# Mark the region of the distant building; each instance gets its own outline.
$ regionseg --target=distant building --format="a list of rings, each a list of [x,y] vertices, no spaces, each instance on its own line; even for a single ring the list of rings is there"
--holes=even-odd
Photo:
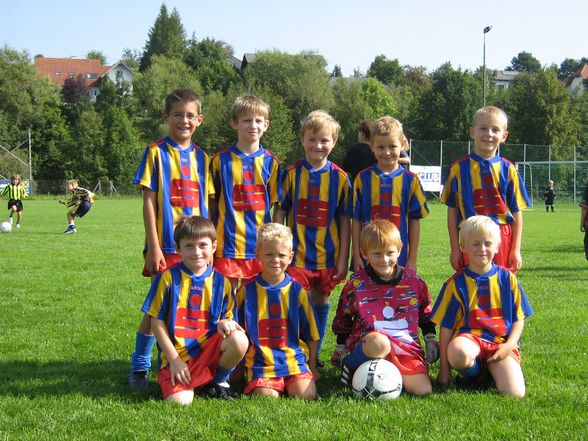
[[[563,83],[567,90],[572,93],[583,93],[587,87],[588,77],[588,64],[585,64],[577,70],[570,76],[563,80]]]
[[[508,89],[516,78],[521,72],[517,71],[499,70],[492,70],[492,78],[497,89]]]
[[[111,66],[106,66],[101,64],[100,60],[92,59],[64,58],[52,58],[38,57],[34,59],[35,63],[35,69],[38,75],[43,75],[48,77],[54,85],[62,87],[67,78],[76,78],[80,75],[84,76],[86,86],[88,89],[88,99],[94,101],[100,92],[100,87],[102,79],[107,77],[115,83],[120,80],[130,83],[132,86],[133,73],[125,64],[120,61]]]

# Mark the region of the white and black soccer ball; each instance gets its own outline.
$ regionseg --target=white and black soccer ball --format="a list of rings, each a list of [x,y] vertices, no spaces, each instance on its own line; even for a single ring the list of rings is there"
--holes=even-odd
[[[356,395],[363,398],[387,400],[395,399],[400,396],[402,389],[402,377],[399,371],[395,365],[388,361],[383,359],[374,359],[366,362],[359,366],[355,372],[352,381],[352,388]]]
[[[0,224],[0,231],[3,233],[10,233],[12,230],[12,224],[10,224],[10,222],[5,221]]]

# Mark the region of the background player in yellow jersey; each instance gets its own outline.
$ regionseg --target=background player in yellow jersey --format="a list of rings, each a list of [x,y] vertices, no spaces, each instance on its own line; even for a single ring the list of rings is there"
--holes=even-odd
[[[17,218],[16,228],[20,228],[21,224],[23,207],[22,199],[28,196],[25,188],[22,184],[20,175],[14,174],[11,179],[11,183],[5,186],[0,193],[0,197],[8,197],[8,208],[9,212],[8,221],[12,226],[15,213]]]
[[[192,89],[176,89],[166,97],[163,119],[167,125],[168,135],[152,143],[146,148],[137,170],[133,183],[141,187],[143,195],[143,217],[145,233],[144,262],[143,275],[152,278],[160,272],[178,263],[181,259],[176,252],[174,241],[174,224],[181,216],[200,215],[208,218],[208,199],[213,190],[209,172],[210,161],[206,153],[192,143],[191,137],[203,121],[202,108],[199,96]],[[151,320],[149,315],[144,314],[135,339],[135,350],[131,356],[131,366],[128,378],[129,386],[136,391],[148,387],[148,374],[151,364],[151,353],[155,340],[151,330]]]
[[[431,320],[440,326],[440,368],[437,380],[443,385],[451,382],[450,368],[456,369],[460,374],[460,382],[474,385],[482,379],[481,375],[488,371],[494,380],[498,391],[505,394],[521,397],[525,395],[525,386],[518,343],[521,336],[526,318],[534,314],[523,290],[518,282],[515,274],[492,262],[500,244],[500,227],[489,217],[477,215],[468,218],[460,225],[459,240],[461,251],[467,259],[467,267],[455,274],[444,284],[431,313]]]
[[[312,306],[307,292],[285,272],[293,257],[292,234],[289,228],[281,224],[272,223],[259,226],[258,233],[256,255],[262,267],[261,273],[241,286],[236,293],[239,322],[246,331],[250,341],[250,345],[245,358],[245,364],[248,384],[243,392],[269,396],[277,398],[284,393],[292,397],[314,399],[316,395],[315,380],[319,378],[316,366],[319,335]]]
[[[319,110],[310,113],[302,122],[299,134],[306,156],[287,168],[284,173],[280,206],[275,215],[275,222],[283,223],[284,219],[293,232],[294,258],[288,272],[296,280],[310,293],[317,316],[317,322],[321,338],[319,345],[319,353],[326,329],[329,315],[329,295],[336,285],[345,281],[347,275],[350,240],[350,225],[351,207],[350,182],[345,172],[335,164],[328,160],[329,155],[335,146],[340,132],[340,126],[336,120],[325,111]]]
[[[239,279],[246,280],[258,274],[261,268],[255,257],[256,238],[258,226],[271,221],[271,207],[279,202],[278,173],[278,162],[275,156],[260,144],[261,137],[269,127],[269,106],[257,96],[246,95],[237,98],[232,106],[230,124],[237,134],[237,143],[220,151],[212,158],[211,173],[215,189],[215,199],[211,200],[211,218],[217,229],[218,245],[214,261],[214,267],[232,280],[235,287]]]
[[[217,244],[215,228],[209,220],[200,216],[190,216],[179,220],[175,229],[174,239],[182,262],[156,276],[141,311],[151,316],[151,325],[158,342],[160,358],[160,368],[157,375],[164,399],[181,404],[191,404],[195,390],[203,388],[206,395],[213,398],[231,399],[228,381],[230,372],[243,357],[248,345],[248,340],[242,329],[235,320],[233,294],[230,282],[209,265]]]

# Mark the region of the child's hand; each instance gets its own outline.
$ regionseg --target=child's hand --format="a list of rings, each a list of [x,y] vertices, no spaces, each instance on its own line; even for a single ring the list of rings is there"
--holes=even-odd
[[[348,262],[344,261],[346,262],[338,262],[336,269],[337,269],[337,273],[333,276],[333,280],[345,280],[347,276],[348,268]]]
[[[450,261],[451,265],[455,271],[461,271],[464,267],[464,263],[463,256],[461,250],[452,250],[450,256]]]
[[[309,363],[309,367],[311,372],[313,376],[313,380],[316,381],[320,378],[320,374],[316,366],[316,362],[314,363]]]
[[[511,271],[516,272],[521,269],[522,265],[522,258],[521,254],[519,250],[515,250],[513,249],[510,254],[509,257],[508,262],[508,266]]]
[[[439,358],[439,345],[436,339],[436,335],[431,333],[424,336],[425,344],[425,348],[426,358],[428,363],[432,363],[436,362]]]
[[[440,385],[445,386],[450,386],[452,383],[452,378],[449,370],[446,370],[440,369],[439,373],[437,377],[437,381]]]
[[[189,369],[186,363],[178,356],[174,359],[170,361],[170,369],[171,383],[173,387],[177,383],[187,386],[191,381],[191,377]]]
[[[364,265],[363,260],[359,255],[358,257],[354,256],[353,259],[353,271],[356,272],[360,271],[360,270],[364,269]]]
[[[225,338],[235,331],[240,331],[245,332],[241,326],[236,322],[232,320],[225,320],[220,320],[217,326],[217,330],[220,335]]]
[[[165,270],[166,268],[166,264],[164,256],[160,248],[155,249],[148,249],[145,255],[145,267],[152,275]]]
[[[510,355],[513,349],[513,348],[510,344],[506,343],[505,343],[499,345],[495,353],[488,359],[488,363],[501,361]]]

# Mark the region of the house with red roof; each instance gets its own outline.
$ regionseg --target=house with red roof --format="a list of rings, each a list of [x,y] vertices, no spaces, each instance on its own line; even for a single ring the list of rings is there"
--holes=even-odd
[[[563,83],[567,90],[572,93],[583,93],[587,87],[586,84],[588,84],[588,64],[585,64],[577,70],[571,75],[563,80]]]
[[[111,66],[102,65],[100,60],[92,59],[66,58],[56,58],[36,57],[34,60],[36,73],[48,77],[54,85],[62,87],[67,78],[77,78],[80,74],[84,78],[86,87],[88,88],[88,96],[90,100],[94,101],[100,92],[100,85],[103,78],[107,77],[115,83],[118,81],[124,81],[132,84],[133,73],[125,64],[120,61]]]

